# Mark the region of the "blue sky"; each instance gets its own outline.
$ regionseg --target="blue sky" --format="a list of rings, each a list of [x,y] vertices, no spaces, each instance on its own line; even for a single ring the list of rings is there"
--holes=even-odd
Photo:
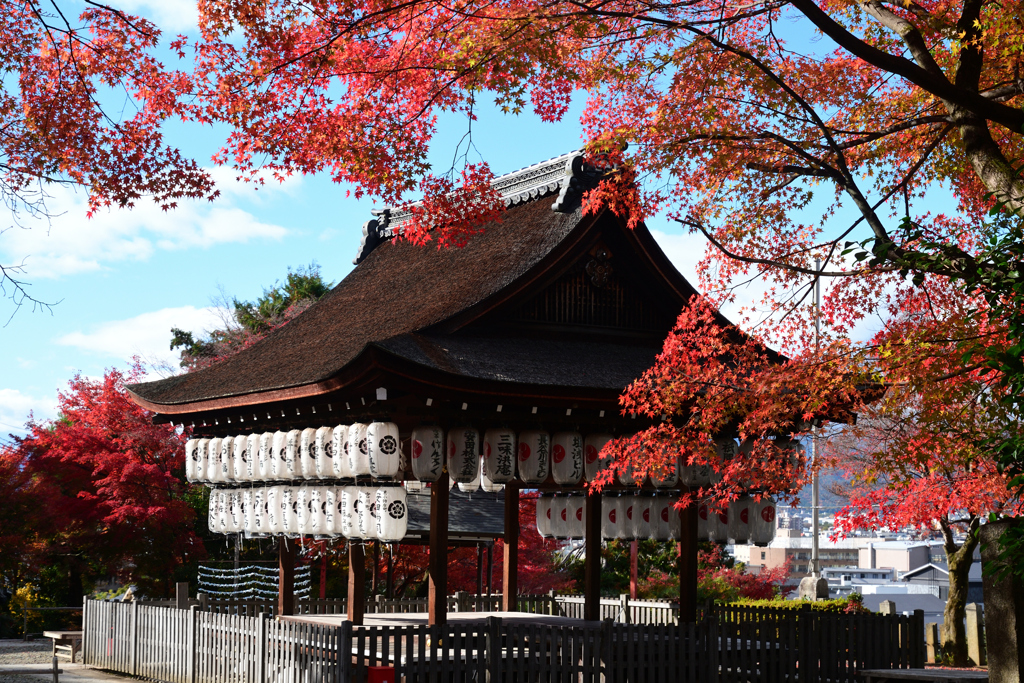
[[[0,434],[20,433],[31,411],[38,420],[55,417],[56,394],[75,373],[99,377],[108,366],[124,367],[131,356],[138,355],[151,364],[176,366],[175,354],[168,349],[171,326],[200,332],[218,326],[220,312],[212,305],[219,292],[250,301],[292,269],[316,261],[326,279],[338,282],[349,272],[360,241],[362,223],[369,219],[373,200],[346,197],[347,188],[322,177],[293,178],[282,185],[271,183],[258,190],[235,182],[230,169],[214,169],[222,196],[214,202],[186,203],[170,213],[144,202],[132,210],[113,210],[87,219],[84,192],[52,188],[48,208],[54,219],[47,223],[29,223],[0,234],[0,263],[24,262],[33,297],[58,304],[45,311],[20,310],[0,332],[0,352],[5,360],[0,378]],[[560,124],[546,124],[529,114],[513,117],[482,108],[473,127],[473,143],[496,174],[507,173],[580,146],[579,110],[570,112]],[[687,278],[694,280],[693,267],[705,249],[703,239],[688,235],[659,216],[647,222],[668,255]],[[118,6],[151,17],[170,34],[194,31],[194,0],[174,0],[158,3],[129,0]],[[169,141],[207,166],[225,131],[177,124],[169,130]],[[466,130],[466,121],[454,117],[441,120],[433,151],[434,168],[448,169],[456,146]],[[6,300],[0,306],[4,321],[12,310]]]

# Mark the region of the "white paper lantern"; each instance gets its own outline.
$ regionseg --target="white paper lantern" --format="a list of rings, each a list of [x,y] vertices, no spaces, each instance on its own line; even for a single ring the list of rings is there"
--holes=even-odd
[[[358,499],[359,487],[355,486],[341,487],[341,494],[338,500],[338,516],[335,521],[336,529],[340,531],[342,535],[348,538],[359,538],[358,521]]]
[[[349,429],[349,425],[338,425],[333,429],[332,440],[332,444],[333,456],[332,469],[335,477],[347,479],[353,477],[349,464],[348,449],[349,444],[348,439]]]
[[[648,495],[636,495],[633,501],[632,528],[632,538],[639,540],[644,540],[652,537],[651,511],[652,511],[653,498]]]
[[[284,487],[278,485],[266,488],[266,514],[268,522],[269,532],[274,535],[280,535],[285,533],[283,510],[282,505],[283,491]]]
[[[753,500],[748,497],[741,497],[739,500],[730,502],[728,514],[728,537],[734,540],[738,544],[746,543],[750,537],[751,529],[751,518],[753,514]]]
[[[475,478],[472,481],[464,483],[460,482],[458,486],[460,490],[465,493],[472,493],[481,489],[482,485],[482,466],[483,456],[480,456]]]
[[[367,425],[363,423],[353,423],[348,429],[346,444],[346,449],[349,477],[370,476],[370,466],[367,439]]]
[[[229,506],[230,500],[230,492],[224,489],[216,490],[217,497],[218,517],[218,529],[220,533],[228,533],[230,518]]]
[[[551,528],[552,536],[557,539],[567,539],[569,532],[568,514],[567,510],[568,504],[568,497],[556,495],[552,500],[551,507]]]
[[[701,540],[709,540],[711,536],[711,527],[713,523],[713,513],[707,504],[701,504],[698,508],[698,538]]]
[[[399,471],[401,457],[398,426],[391,422],[373,422],[368,426],[366,439],[368,448],[368,457],[370,474],[373,478],[383,480],[390,480],[396,477]]]
[[[389,542],[401,541],[405,536],[408,528],[408,503],[406,490],[400,486],[386,486],[376,490],[376,537],[382,541]]]
[[[623,527],[626,523],[626,511],[625,498],[616,496],[602,496],[602,538],[606,540],[616,539],[621,537]]]
[[[330,487],[312,486],[307,487],[306,504],[308,512],[307,527],[309,530],[309,534],[316,536],[323,536],[328,534],[326,515],[326,494]]]
[[[309,488],[306,486],[293,487],[296,516],[296,526],[293,532],[302,535],[306,535],[310,534],[309,527],[309,511],[307,506],[309,494]]]
[[[695,463],[694,465],[680,465],[680,479],[682,484],[692,489],[702,487],[708,487],[711,483],[713,469],[711,465],[707,463]]]
[[[185,445],[185,459],[186,477],[187,481],[192,482],[198,481],[196,474],[196,469],[199,458],[198,449],[198,439],[188,439]]]
[[[289,536],[293,536],[299,534],[298,519],[298,493],[299,487],[287,486],[281,486],[281,513],[283,532]]]
[[[483,492],[494,493],[501,491],[504,487],[504,484],[495,483],[489,479],[484,471],[484,461],[482,456],[481,461],[480,488]]]
[[[233,450],[231,462],[231,468],[232,480],[240,482],[249,481],[246,471],[246,465],[247,437],[243,435],[235,437],[233,441]]]
[[[245,472],[244,479],[248,481],[254,481],[259,479],[259,467],[258,458],[260,447],[260,434],[249,434],[246,440],[245,465]]]
[[[274,443],[274,432],[265,432],[260,435],[259,442],[259,448],[257,456],[258,479],[262,481],[267,481],[272,480],[275,472],[274,463],[275,458]]]
[[[301,430],[293,429],[286,432],[285,465],[285,478],[292,480],[301,478],[300,468],[301,462],[300,456]]]
[[[317,479],[315,442],[317,429],[312,428],[305,428],[300,432],[299,449],[299,457],[298,474],[304,479]]]
[[[438,480],[443,470],[445,462],[445,442],[443,430],[435,426],[417,426],[412,433],[410,443],[413,476],[420,482],[434,482]]]
[[[542,537],[547,538],[552,537],[551,523],[552,495],[544,494],[537,498],[536,517],[536,523],[538,532]]]
[[[637,496],[633,495],[623,495],[618,499],[623,506],[623,523],[619,526],[618,531],[619,535],[616,537],[622,540],[634,540],[635,536],[633,535],[634,519],[635,513],[637,509]]]
[[[253,532],[261,534],[269,534],[271,530],[270,527],[270,517],[268,513],[267,495],[268,491],[265,487],[252,488],[253,498]]]
[[[286,462],[287,456],[287,432],[281,431],[277,431],[273,433],[273,441],[269,459],[270,471],[270,478],[277,481],[285,480],[287,476]]]
[[[237,533],[244,530],[243,525],[241,497],[241,491],[237,490],[229,490],[226,493],[225,503],[226,501],[225,530],[226,533]]]
[[[208,511],[208,529],[214,533],[219,533],[218,495],[218,491],[211,491],[209,498]]]
[[[723,476],[722,472],[725,466],[733,459],[737,456],[739,447],[735,439],[728,437],[720,437],[715,440],[715,446],[718,468],[712,468],[710,474],[710,480],[712,484],[716,484],[722,481]]]
[[[336,476],[334,469],[334,449],[333,436],[334,430],[330,427],[321,427],[316,430],[314,442],[315,458],[315,467],[316,477],[322,479],[330,479]]]
[[[509,429],[502,428],[486,430],[484,437],[484,449],[482,467],[483,477],[495,484],[503,484],[512,480],[515,474],[517,447],[516,433]]]
[[[669,539],[678,541],[683,539],[683,535],[682,520],[683,510],[676,508],[673,500],[673,504],[669,509],[668,521],[669,525]]]
[[[542,483],[548,478],[551,449],[551,438],[547,432],[539,431],[528,431],[519,434],[519,457],[517,465],[520,479],[525,483]]]
[[[710,540],[720,543],[725,543],[729,535],[729,522],[728,507],[717,510],[711,510],[711,514],[709,514],[709,533]]]
[[[242,531],[248,534],[258,533],[258,529],[256,526],[254,512],[254,493],[253,489],[243,489],[241,492],[242,500],[241,504],[242,514]]]
[[[599,472],[608,469],[611,462],[609,459],[600,457],[600,454],[605,445],[614,438],[609,434],[591,434],[586,437],[584,444],[584,468],[586,480],[591,482],[595,480]]]
[[[664,470],[660,472],[651,472],[650,479],[656,488],[668,488],[675,487],[679,482],[679,477],[678,456],[674,456],[666,466]]]
[[[554,434],[552,441],[551,458],[551,465],[552,475],[555,482],[562,485],[576,485],[583,479],[583,436],[576,432],[559,432]]]
[[[585,532],[586,498],[583,496],[569,496],[567,500],[566,512],[567,516],[567,527],[568,531],[567,536],[571,539],[581,539],[585,537]]]
[[[225,481],[222,476],[221,453],[221,445],[222,439],[218,437],[209,439],[208,446],[208,456],[206,480],[212,483],[221,483]]]
[[[459,483],[468,483],[478,480],[480,463],[480,436],[478,430],[471,428],[457,428],[449,431],[447,436],[448,450],[448,473],[452,481]]]
[[[357,522],[358,530],[358,537],[364,539],[375,539],[377,526],[376,491],[376,487],[366,486],[360,486],[357,494],[358,500],[358,506],[357,510],[358,514]]]
[[[209,439],[205,438],[201,438],[196,442],[195,461],[195,481],[200,482],[204,482],[208,481],[209,446]]]
[[[774,539],[776,528],[776,502],[769,498],[764,498],[754,504],[751,525],[750,541],[756,545],[766,545]]]
[[[618,472],[618,479],[621,484],[627,486],[642,486],[647,476],[639,476],[635,468],[631,465],[627,465],[622,470]]]
[[[670,539],[670,515],[676,512],[673,506],[673,499],[668,496],[657,496],[653,500],[651,511],[651,535],[655,540],[666,541]]]
[[[234,467],[233,463],[234,455],[234,436],[229,436],[222,439],[221,446],[221,475],[222,481],[229,482],[234,481]]]
[[[341,535],[338,512],[338,506],[341,488],[337,487],[323,487],[322,492],[324,519],[324,533],[334,536]]]

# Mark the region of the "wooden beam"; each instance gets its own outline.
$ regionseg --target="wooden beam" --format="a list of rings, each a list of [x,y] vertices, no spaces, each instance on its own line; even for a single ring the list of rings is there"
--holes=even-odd
[[[504,526],[505,524],[502,611],[513,612],[517,611],[518,601],[518,548],[520,527],[519,512],[519,483],[514,481],[506,483],[504,494]]]
[[[483,582],[483,545],[478,543],[477,548],[477,595],[479,596],[483,594],[484,583]]]
[[[680,595],[680,623],[695,622],[697,618],[697,589],[698,523],[697,506],[695,502],[679,512],[681,516],[681,537],[679,561]]]
[[[280,537],[278,541],[279,577],[279,585],[277,611],[278,616],[294,615],[294,573],[296,556],[295,543],[289,544],[286,538]]]
[[[638,592],[638,540],[632,540],[630,543],[630,600],[636,600]]]
[[[401,544],[391,544],[388,549],[388,557],[386,581],[386,597],[389,599],[394,599],[394,558],[396,546],[400,550]]]
[[[365,576],[365,557],[364,548],[361,543],[350,541],[348,545],[349,551],[349,573],[347,607],[347,618],[354,625],[363,625],[366,595]]]
[[[586,497],[584,586],[584,620],[600,621],[600,594],[601,548],[602,498],[599,493],[588,493]]]
[[[488,596],[492,595],[493,560],[493,551],[494,541],[492,540],[487,544],[486,553],[486,587]]]
[[[447,571],[449,504],[448,472],[442,472],[438,480],[431,485],[430,532],[430,539],[428,563],[428,624],[433,625],[444,625],[447,621]]]

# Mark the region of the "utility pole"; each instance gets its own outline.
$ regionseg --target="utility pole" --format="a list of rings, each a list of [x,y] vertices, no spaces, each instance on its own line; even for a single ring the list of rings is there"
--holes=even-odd
[[[811,435],[812,494],[812,533],[811,570],[812,576],[816,579],[820,577],[819,535],[819,479],[817,470],[818,450],[818,425],[812,422]],[[815,262],[816,275],[815,280],[814,309],[815,327],[815,359],[818,360],[820,349],[820,276],[821,264],[820,259],[816,257]]]

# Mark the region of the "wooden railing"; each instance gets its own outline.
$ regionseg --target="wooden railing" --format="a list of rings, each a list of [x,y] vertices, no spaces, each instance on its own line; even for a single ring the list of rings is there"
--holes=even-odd
[[[556,624],[542,620],[509,622],[497,617],[440,626],[382,626],[354,627],[346,620],[337,627],[270,619],[266,612],[259,617],[200,611],[197,606],[181,611],[142,605],[86,601],[83,651],[85,664],[167,683],[358,683],[365,680],[366,667],[380,665],[395,667],[397,681],[487,681],[491,683],[554,680],[578,683],[604,683],[624,681],[720,681],[724,683],[853,683],[862,669],[918,668],[924,665],[923,614],[903,615],[817,613],[808,606],[798,610],[720,605],[701,624],[588,622]],[[540,596],[559,606],[574,605],[576,598],[550,600],[551,596]]]

